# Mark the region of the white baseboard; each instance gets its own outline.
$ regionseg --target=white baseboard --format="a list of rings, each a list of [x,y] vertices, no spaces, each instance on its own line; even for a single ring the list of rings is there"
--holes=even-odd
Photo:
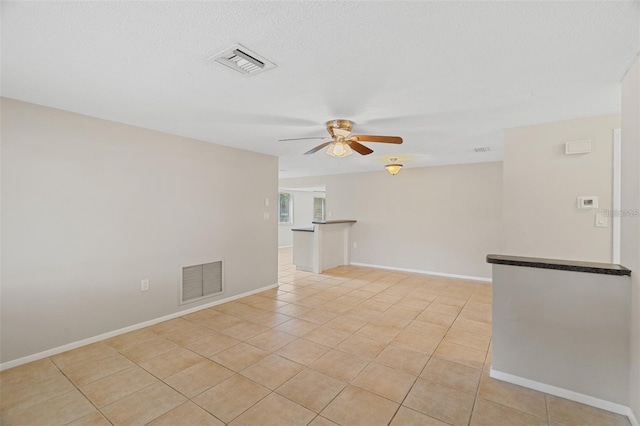
[[[6,362],[0,364],[0,371],[52,356],[93,343],[153,325],[165,321],[215,306],[264,291],[277,287],[278,283],[254,290],[214,301],[206,304],[191,308],[133,325],[74,342],[34,354]]]
[[[292,245],[288,245],[284,246],[279,246],[278,249],[289,248],[294,246]]]
[[[492,282],[491,278],[462,275],[430,271],[415,269],[394,267],[388,266],[369,264],[363,263],[352,262],[349,264],[356,266],[370,267],[374,268],[392,270],[404,272],[418,273],[428,275],[440,276],[444,277],[461,279],[477,281],[486,282]]]
[[[608,401],[573,391],[524,378],[495,370],[491,367],[490,372],[490,377],[507,382],[570,400],[626,416],[627,416],[633,426],[640,426],[632,411],[629,407],[616,403]]]

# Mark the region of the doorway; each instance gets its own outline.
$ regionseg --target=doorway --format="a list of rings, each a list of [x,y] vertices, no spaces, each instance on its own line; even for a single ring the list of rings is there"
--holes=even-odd
[[[306,228],[314,226],[312,222],[325,220],[326,214],[326,186],[314,186],[312,187],[279,187],[278,220],[278,247],[281,248],[291,247],[293,243],[293,234],[291,230],[295,228]]]

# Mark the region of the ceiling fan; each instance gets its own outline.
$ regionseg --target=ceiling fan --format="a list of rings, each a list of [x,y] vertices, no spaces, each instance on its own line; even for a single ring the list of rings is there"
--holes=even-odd
[[[360,142],[374,142],[381,143],[402,144],[402,137],[392,136],[362,135],[350,135],[354,125],[350,120],[340,119],[336,119],[327,122],[326,125],[327,130],[331,137],[330,141],[323,143],[304,153],[304,155],[312,154],[328,146],[327,154],[336,157],[345,157],[352,154],[355,151],[362,155],[372,154],[373,150],[361,144]],[[315,137],[311,138],[304,138],[282,139],[280,141],[302,140],[315,139],[328,139],[328,137]]]

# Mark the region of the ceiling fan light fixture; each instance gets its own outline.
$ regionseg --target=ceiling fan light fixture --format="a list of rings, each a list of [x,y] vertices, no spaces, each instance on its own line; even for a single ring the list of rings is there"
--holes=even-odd
[[[346,143],[342,141],[337,141],[330,144],[327,150],[327,154],[334,157],[346,157],[354,153],[350,146]]]
[[[397,159],[398,158],[390,158],[391,163],[386,165],[385,164],[385,169],[392,175],[396,175],[401,169],[404,165],[396,163]]]
[[[322,143],[304,153],[304,155],[310,155],[328,147],[326,153],[331,156],[336,157],[345,157],[351,155],[354,151],[361,155],[369,155],[375,151],[362,143],[375,143],[402,144],[403,141],[401,137],[395,136],[367,135],[352,135],[351,132],[353,125],[352,121],[341,119],[328,121],[326,124],[327,130],[331,137],[330,141]],[[280,139],[280,141],[300,140],[311,139],[329,139],[325,137],[315,137],[313,138]]]

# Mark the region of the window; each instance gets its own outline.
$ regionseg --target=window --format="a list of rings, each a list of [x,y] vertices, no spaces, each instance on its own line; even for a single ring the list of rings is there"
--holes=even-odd
[[[279,193],[279,210],[278,214],[279,220],[279,224],[291,225],[293,222],[293,206],[292,195],[289,193]]]
[[[325,219],[325,198],[314,198],[314,221],[324,221]]]

